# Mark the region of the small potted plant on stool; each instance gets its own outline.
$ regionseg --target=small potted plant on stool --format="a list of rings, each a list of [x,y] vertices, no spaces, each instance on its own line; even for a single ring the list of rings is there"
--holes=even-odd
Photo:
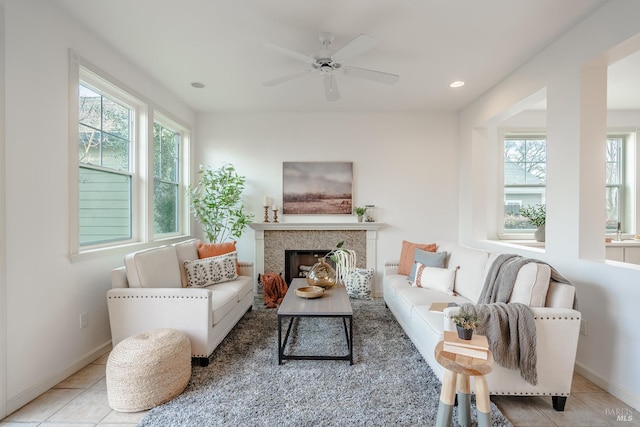
[[[458,314],[452,317],[452,319],[456,325],[458,335],[460,339],[467,340],[471,340],[474,332],[475,328],[481,324],[480,319],[475,315],[464,310],[460,310]]]

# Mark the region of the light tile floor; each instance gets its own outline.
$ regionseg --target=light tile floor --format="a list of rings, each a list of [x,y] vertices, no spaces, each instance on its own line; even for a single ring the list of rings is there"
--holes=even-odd
[[[553,410],[551,397],[492,396],[491,399],[515,427],[540,427],[549,426],[572,427],[588,427],[607,426],[630,427],[640,426],[640,413],[575,372],[574,374],[571,394],[568,398],[563,412]],[[627,415],[626,420],[617,419],[618,415]]]
[[[111,409],[108,403],[105,371],[108,355],[105,355],[60,383],[0,422],[0,427],[33,427],[37,426],[56,427],[92,427],[96,426],[105,427],[113,426],[121,427],[136,426],[142,419],[147,411],[132,413],[123,413]]]
[[[107,356],[105,355],[54,387],[0,422],[0,427],[34,427],[38,426],[55,427],[115,427],[136,426],[147,412],[123,413],[111,409],[108,404],[105,374]],[[580,375],[575,373],[572,388],[572,395],[568,398],[564,413],[553,410],[550,397],[529,397],[495,396],[491,398],[515,427],[542,427],[546,426],[577,427],[605,426],[632,427],[640,426],[640,413],[612,396]],[[617,419],[618,414],[633,418],[626,421]]]

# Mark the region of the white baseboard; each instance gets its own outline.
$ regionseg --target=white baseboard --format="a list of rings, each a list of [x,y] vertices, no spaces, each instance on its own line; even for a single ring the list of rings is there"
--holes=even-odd
[[[53,375],[47,378],[43,381],[29,388],[17,395],[7,399],[6,406],[7,415],[9,415],[22,407],[67,378],[78,371],[112,350],[112,343],[110,341],[92,350],[86,355],[63,371]]]
[[[575,371],[593,383],[602,388],[610,394],[640,412],[640,396],[636,395],[628,390],[620,387],[600,377],[579,363],[575,363]]]

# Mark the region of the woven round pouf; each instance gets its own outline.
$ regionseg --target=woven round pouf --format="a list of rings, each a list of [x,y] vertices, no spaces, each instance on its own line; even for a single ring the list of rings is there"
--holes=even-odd
[[[109,356],[106,367],[106,380],[109,405],[115,410],[122,412],[136,412],[149,409],[166,402],[177,396],[185,389],[191,374],[191,343],[186,334],[174,329],[156,329],[124,339],[114,347]]]

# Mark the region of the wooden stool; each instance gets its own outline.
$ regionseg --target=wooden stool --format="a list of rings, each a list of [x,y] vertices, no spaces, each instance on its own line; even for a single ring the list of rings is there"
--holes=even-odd
[[[469,375],[474,377],[478,421],[478,427],[491,427],[490,404],[487,382],[484,376],[492,371],[494,360],[491,352],[489,350],[487,360],[479,359],[443,351],[443,341],[439,341],[434,351],[435,357],[438,363],[445,368],[436,423],[436,427],[450,427],[452,420],[453,408],[457,391],[459,414],[459,422],[461,426],[466,427],[471,426],[470,405],[470,394]]]

